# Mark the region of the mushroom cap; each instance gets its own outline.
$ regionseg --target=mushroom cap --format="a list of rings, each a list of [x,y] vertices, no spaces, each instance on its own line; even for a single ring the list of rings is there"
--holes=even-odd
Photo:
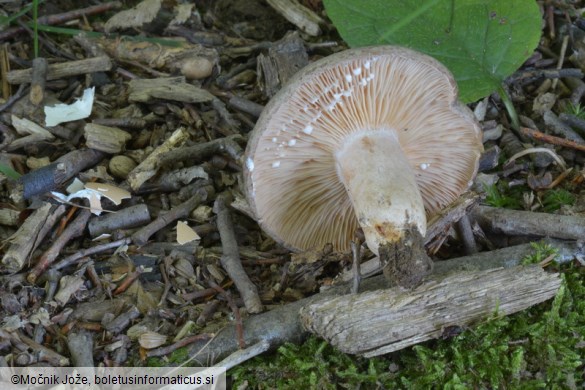
[[[247,199],[258,222],[265,232],[285,247],[294,250],[317,248],[331,242],[336,250],[347,251],[359,225],[350,199],[336,169],[335,154],[349,134],[364,131],[395,131],[403,151],[413,169],[428,218],[450,204],[470,186],[477,171],[479,157],[483,149],[480,128],[471,111],[457,100],[457,85],[451,73],[435,59],[406,48],[391,46],[380,46],[351,49],[321,59],[300,70],[268,103],[250,135],[245,155],[244,184]]]

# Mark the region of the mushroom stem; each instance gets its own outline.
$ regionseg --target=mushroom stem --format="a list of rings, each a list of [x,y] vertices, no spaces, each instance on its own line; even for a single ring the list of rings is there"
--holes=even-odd
[[[345,139],[340,150],[336,154],[337,172],[345,186],[354,207],[355,214],[366,238],[367,246],[377,255],[380,245],[398,243],[405,238],[405,231],[415,228],[424,237],[426,230],[426,218],[423,200],[415,179],[415,173],[400,145],[396,131],[391,129],[381,129],[353,133]]]

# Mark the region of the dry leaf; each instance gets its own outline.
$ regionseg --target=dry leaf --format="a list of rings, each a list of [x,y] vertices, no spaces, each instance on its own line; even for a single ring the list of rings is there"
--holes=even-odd
[[[105,31],[108,32],[135,27],[140,27],[145,24],[152,22],[158,13],[162,5],[162,0],[144,0],[134,7],[134,8],[122,11],[116,14],[107,21],[104,26]]]
[[[99,192],[103,196],[107,198],[112,201],[115,205],[119,205],[123,199],[127,199],[131,198],[131,194],[127,191],[115,186],[103,183],[86,183],[85,186],[87,188]]]
[[[177,242],[182,245],[195,240],[200,240],[200,236],[191,228],[190,228],[188,224],[182,221],[177,221]]]

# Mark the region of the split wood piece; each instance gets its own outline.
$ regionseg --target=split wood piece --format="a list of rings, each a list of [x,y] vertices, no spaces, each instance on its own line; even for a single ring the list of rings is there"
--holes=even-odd
[[[7,241],[10,245],[2,259],[2,264],[8,272],[13,273],[20,271],[27,263],[30,257],[34,251],[53,227],[59,218],[65,213],[66,207],[63,205],[53,205],[44,201],[41,207],[35,210],[24,222],[20,227]]]
[[[554,136],[532,129],[524,127],[521,127],[520,131],[524,134],[533,139],[547,143],[577,150],[581,151],[585,151],[585,142],[579,142],[564,138]]]
[[[45,90],[46,80],[48,69],[48,63],[46,58],[38,57],[33,60],[31,87],[29,97],[30,101],[34,106],[38,106],[43,102],[45,95]]]
[[[301,320],[307,330],[322,337],[343,352],[361,355],[369,358],[396,351],[432,339],[439,338],[445,329],[451,326],[468,326],[488,318],[493,315],[508,315],[525,309],[554,297],[561,284],[559,273],[547,273],[539,266],[532,265],[505,269],[499,269],[475,272],[462,272],[439,278],[432,278],[412,291],[405,291],[397,287],[354,295],[346,295],[306,306],[300,310]]]
[[[91,219],[88,225],[89,233],[93,238],[105,233],[110,233],[118,229],[126,229],[140,226],[150,221],[151,217],[148,208],[145,204],[139,204],[125,208],[114,213],[110,213],[99,217],[95,217]]]
[[[128,182],[133,190],[137,191],[143,183],[152,177],[157,173],[159,167],[163,165],[161,161],[161,156],[181,145],[189,138],[189,135],[185,128],[181,127],[174,131],[168,139],[164,143],[159,146],[135,168],[128,174]]]
[[[21,147],[28,145],[33,142],[52,140],[55,138],[53,134],[41,126],[25,118],[19,118],[12,114],[11,118],[12,126],[14,127],[18,134],[23,135],[28,134],[28,136],[17,139],[10,144],[7,150],[15,150]]]
[[[299,3],[297,0],[267,0],[267,3],[287,20],[296,26],[302,31],[311,36],[319,36],[321,33],[320,24],[324,24],[324,22],[318,15],[308,8]]]
[[[531,235],[571,240],[582,240],[585,236],[585,217],[577,215],[562,215],[505,209],[486,206],[480,206],[472,211],[472,216],[484,231],[498,234],[515,235]]]
[[[187,147],[177,148],[166,152],[160,156],[159,162],[160,166],[173,166],[179,162],[188,161],[192,164],[199,162],[208,158],[215,154],[226,154],[235,160],[239,162],[244,152],[237,142],[243,140],[242,136],[238,134],[225,137],[213,140],[208,142]]]
[[[11,226],[17,226],[20,224],[19,221],[20,212],[16,210],[6,208],[2,208],[1,210],[0,208],[0,225]]]
[[[116,154],[122,152],[125,148],[126,142],[132,138],[131,134],[118,128],[91,123],[87,123],[84,128],[84,133],[86,140],[86,146],[90,148],[111,154]]]
[[[246,345],[252,345],[263,340],[270,342],[271,350],[287,342],[300,343],[305,339],[306,333],[301,324],[299,310],[303,307],[315,303],[323,302],[350,292],[351,283],[345,283],[333,287],[328,290],[315,295],[248,318],[244,322],[244,335]],[[534,254],[534,249],[529,243],[516,246],[439,262],[435,264],[434,275],[443,275],[461,270],[478,271],[502,267],[510,268],[519,265],[524,257]],[[217,334],[211,342],[194,345],[191,349],[191,353],[197,356],[198,361],[212,362],[230,354],[238,349],[235,327],[230,325]],[[576,258],[585,256],[585,247],[575,242],[571,242],[552,240],[542,240],[560,250],[556,261],[562,263],[572,261]],[[361,291],[370,291],[388,287],[386,279],[381,275],[363,280],[360,287]]]
[[[25,200],[33,197],[58,188],[75,175],[81,171],[97,164],[103,159],[104,155],[102,152],[91,149],[83,149],[70,152],[56,160],[55,162],[49,165],[30,172],[19,179],[23,184]]]
[[[67,77],[103,71],[109,71],[112,67],[112,62],[110,58],[106,56],[92,58],[49,65],[46,80],[54,80]],[[20,84],[30,82],[33,73],[32,69],[10,71],[6,76],[8,82],[12,84]]]
[[[93,337],[91,333],[84,330],[72,332],[67,336],[67,345],[71,355],[73,366],[78,367],[94,367],[93,352]]]
[[[146,244],[151,236],[171,223],[181,218],[187,218],[192,210],[196,208],[201,203],[213,195],[213,188],[209,186],[197,191],[195,195],[183,203],[164,214],[161,215],[152,222],[132,235],[132,242],[138,246],[141,246]]]
[[[62,233],[42,255],[35,266],[27,276],[27,281],[32,284],[34,284],[39,276],[50,266],[59,255],[64,246],[71,240],[82,235],[91,214],[91,210],[84,209],[79,211],[77,217],[71,222],[69,224]]]
[[[265,94],[269,97],[274,96],[289,79],[300,69],[304,67],[309,63],[308,56],[304,45],[304,41],[300,38],[298,32],[288,34],[269,48],[267,55],[259,54],[257,60],[257,72],[263,81],[262,85]]]
[[[217,226],[219,231],[222,244],[223,253],[220,259],[222,267],[225,269],[229,276],[234,282],[244,302],[245,307],[249,313],[258,313],[264,310],[256,285],[250,279],[243,268],[239,254],[238,246],[229,210],[226,205],[226,199],[224,194],[217,196],[214,206],[214,211],[217,215]]]
[[[208,91],[191,84],[187,83],[184,77],[173,77],[169,78],[143,79],[134,79],[129,82],[129,95],[128,100],[131,102],[151,103],[158,99],[178,101],[186,103],[206,103],[212,101],[215,97]]]
[[[62,24],[69,21],[105,12],[122,7],[122,3],[118,1],[114,1],[71,11],[59,14],[45,16],[38,18],[37,23],[40,25],[53,25]],[[0,33],[0,41],[3,41],[7,39],[18,35],[27,31],[26,27],[14,27],[6,30]]]

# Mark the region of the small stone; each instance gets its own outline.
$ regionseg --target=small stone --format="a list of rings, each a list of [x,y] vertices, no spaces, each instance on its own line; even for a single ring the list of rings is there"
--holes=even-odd
[[[123,155],[119,155],[112,158],[109,163],[109,169],[111,174],[116,177],[122,179],[126,179],[131,171],[137,166],[136,162],[132,159]]]
[[[40,168],[46,166],[50,164],[50,160],[49,157],[38,158],[32,157],[28,157],[26,161],[26,165],[28,168],[32,170]]]

